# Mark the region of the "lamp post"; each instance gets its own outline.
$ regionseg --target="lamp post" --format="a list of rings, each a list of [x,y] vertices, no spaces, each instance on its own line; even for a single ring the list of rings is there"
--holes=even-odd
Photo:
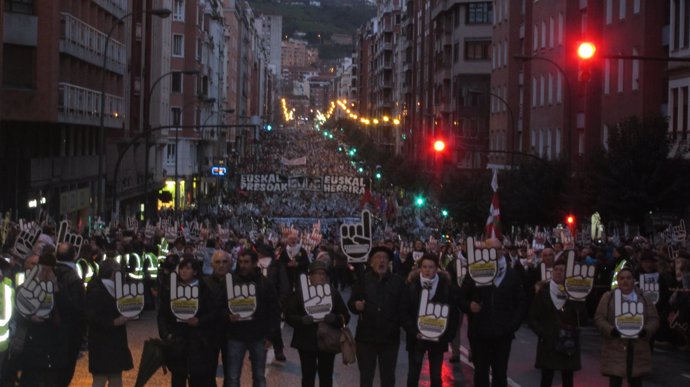
[[[145,140],[145,160],[144,165],[145,169],[144,176],[144,201],[145,205],[144,212],[145,218],[149,211],[150,204],[148,183],[149,177],[149,159],[150,137],[150,117],[152,94],[155,88],[163,78],[175,73],[180,72],[184,75],[195,75],[199,74],[199,70],[187,69],[188,70],[174,71],[170,71],[159,76],[152,84],[149,90],[148,95],[146,118],[146,130],[147,134]],[[176,135],[180,131],[176,129]],[[175,150],[177,159],[177,147]]]
[[[102,216],[103,208],[102,192],[105,190],[103,186],[105,178],[104,162],[105,154],[105,87],[106,79],[108,50],[109,42],[117,26],[123,23],[124,20],[134,14],[134,12],[130,12],[119,18],[111,27],[105,39],[104,43],[102,68],[101,83],[99,129],[98,135],[99,137],[99,151],[98,170],[97,193],[95,212]],[[164,18],[169,17],[172,11],[165,8],[154,8],[143,12],[157,17]]]
[[[518,152],[517,147],[516,134],[517,136],[517,126],[515,120],[515,116],[513,110],[508,102],[502,97],[494,93],[480,90],[468,90],[468,93],[473,94],[478,94],[485,95],[496,98],[498,100],[503,103],[507,110],[509,115],[511,129],[513,142],[512,146],[511,159],[511,168],[514,168],[515,162],[515,154]]]

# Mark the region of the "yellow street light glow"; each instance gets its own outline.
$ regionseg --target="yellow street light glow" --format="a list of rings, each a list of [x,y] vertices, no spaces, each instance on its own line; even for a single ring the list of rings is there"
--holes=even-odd
[[[400,120],[398,119],[394,119],[393,122],[394,125],[398,125],[400,124]]]
[[[383,116],[382,119],[384,122],[389,122],[389,120],[390,120],[388,116]]]
[[[376,124],[380,123],[379,122],[379,120],[377,119],[373,119],[373,123]]]

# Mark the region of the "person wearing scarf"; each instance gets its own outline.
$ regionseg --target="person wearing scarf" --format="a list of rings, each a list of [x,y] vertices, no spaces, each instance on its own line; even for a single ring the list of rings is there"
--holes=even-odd
[[[598,305],[594,318],[595,324],[603,336],[601,359],[601,370],[602,374],[609,377],[609,387],[620,387],[625,377],[628,381],[628,385],[632,387],[642,387],[642,376],[651,373],[652,365],[650,339],[659,327],[659,317],[655,306],[650,299],[646,298],[640,289],[635,286],[633,271],[629,266],[623,266],[617,274],[617,285],[621,292],[624,301],[633,302],[642,302],[644,313],[644,325],[637,338],[623,338],[615,326],[614,303],[613,291],[606,292],[602,297]]]
[[[416,262],[419,269],[418,276],[413,277],[408,287],[411,306],[408,310],[410,323],[407,329],[407,349],[409,362],[407,386],[411,387],[418,386],[425,353],[428,356],[430,387],[442,387],[441,373],[444,353],[448,350],[448,343],[452,341],[456,334],[458,323],[458,309],[454,305],[454,299],[449,276],[445,273],[439,274],[438,257],[433,254],[426,253]],[[437,341],[433,341],[423,338],[417,326],[417,321],[423,288],[429,291],[429,301],[438,304],[444,304],[449,306],[449,315],[445,331]]]
[[[309,263],[309,259],[306,251],[298,242],[298,238],[297,233],[291,232],[287,238],[286,244],[279,257],[280,263],[284,265],[286,269],[289,282],[289,288],[291,292],[295,292],[295,285],[298,284],[300,274],[307,274]]]
[[[128,345],[127,331],[126,324],[128,319],[120,315],[117,308],[115,296],[115,286],[114,281],[115,273],[121,270],[120,266],[114,259],[110,258],[101,263],[98,277],[90,282],[86,291],[87,321],[89,336],[88,344],[89,348],[89,371],[93,376],[93,387],[104,387],[107,382],[109,387],[122,387],[122,372],[133,369],[133,361]]]
[[[541,369],[541,387],[551,387],[556,369],[560,370],[562,379],[563,387],[574,387],[574,371],[581,370],[581,360],[579,340],[579,329],[580,323],[586,316],[584,302],[568,300],[564,287],[566,263],[565,259],[559,259],[554,264],[552,270],[552,277],[548,284],[541,287],[538,293],[534,296],[529,313],[528,322],[530,327],[538,337],[537,350],[535,368]]]

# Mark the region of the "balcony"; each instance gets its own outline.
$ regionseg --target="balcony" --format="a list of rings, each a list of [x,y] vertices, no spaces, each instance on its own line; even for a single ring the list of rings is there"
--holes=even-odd
[[[66,123],[97,126],[99,125],[99,115],[101,92],[66,83],[58,83],[58,90],[59,97],[58,106],[58,121]],[[123,123],[122,113],[124,112],[124,98],[109,94],[105,94],[105,115],[104,126],[114,128],[121,128]]]
[[[61,35],[59,43],[60,52],[73,56],[96,66],[101,67],[103,63],[103,57],[104,45],[107,35],[68,13],[61,13]],[[111,39],[108,46],[106,65],[108,70],[121,75],[125,75],[126,63],[126,47],[121,43]]]
[[[127,10],[128,0],[93,0],[93,2],[103,9],[119,19],[126,14]]]

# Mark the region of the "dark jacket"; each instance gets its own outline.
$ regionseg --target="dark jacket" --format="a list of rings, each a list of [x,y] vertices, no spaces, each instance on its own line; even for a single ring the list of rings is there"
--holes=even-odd
[[[356,331],[356,341],[375,344],[399,345],[400,339],[400,328],[409,328],[409,293],[402,277],[387,272],[382,279],[372,271],[368,269],[353,287],[352,294],[347,305],[352,313],[359,315],[359,319]],[[364,312],[358,312],[355,307],[355,301],[366,301]]]
[[[308,351],[317,351],[317,332],[318,324],[325,324],[325,322],[313,323],[304,325],[302,317],[306,315],[301,289],[286,299],[284,311],[286,323],[294,328],[293,337],[291,343],[291,347],[301,350]],[[350,315],[340,293],[332,286],[331,291],[333,306],[331,313],[337,315],[337,319],[333,326],[337,328],[341,328],[344,320],[347,325],[350,319]]]
[[[272,333],[280,329],[280,311],[278,299],[275,289],[263,276],[258,269],[248,276],[242,276],[238,274],[233,274],[233,282],[235,285],[242,284],[254,283],[256,287],[257,306],[254,314],[252,320],[236,321],[234,322],[229,319],[230,312],[227,306],[223,310],[225,325],[225,337],[229,340],[248,342],[254,342],[260,340],[268,339],[272,337]],[[224,304],[227,305],[227,292],[224,292]]]
[[[227,304],[224,302],[226,290],[225,277],[217,277],[213,275],[204,276],[203,280],[209,291],[210,297],[214,304],[215,318],[210,323],[208,328],[210,332],[209,336],[214,338],[223,337],[225,327],[224,320],[222,320],[223,314],[224,316],[223,310],[227,309]],[[221,340],[212,340],[212,344],[216,346],[225,345]]]
[[[65,327],[68,333],[70,342],[75,343],[80,343],[85,332],[86,326],[86,301],[85,288],[82,280],[74,269],[68,266],[58,263],[54,268],[61,294],[61,298],[65,300],[64,304],[60,309],[61,325]]]
[[[106,374],[119,373],[133,368],[133,360],[128,346],[128,342],[126,325],[117,326],[113,325],[114,320],[120,316],[116,304],[115,298],[109,294],[101,279],[95,278],[90,281],[86,294],[87,309],[89,372],[96,374]]]
[[[450,277],[439,273],[439,281],[436,292],[431,302],[449,305],[449,313],[448,320],[445,332],[441,336],[438,341],[421,340],[416,337],[419,332],[417,325],[417,321],[419,313],[419,307],[421,300],[422,287],[418,276],[414,277],[408,288],[410,303],[410,307],[408,311],[409,319],[409,327],[407,331],[407,342],[406,347],[407,351],[422,351],[426,350],[443,353],[448,350],[448,343],[453,340],[457,332],[459,317],[458,309],[455,305],[455,299],[450,281]]]
[[[570,327],[579,329],[580,325],[587,318],[584,302],[567,300],[562,309],[558,311],[551,300],[550,288],[548,285],[541,288],[533,300],[529,311],[528,324],[538,337],[535,367],[540,369],[567,370],[575,371],[581,369],[581,361],[579,339],[573,353],[565,353],[556,349],[559,337],[559,332],[562,327]]]
[[[287,275],[289,283],[289,288],[290,292],[293,292],[297,284],[299,284],[299,275],[303,273],[307,274],[309,263],[309,259],[306,251],[304,248],[300,248],[299,252],[294,258],[298,266],[290,267],[287,264],[291,261],[287,252],[287,248],[283,248],[279,257],[280,263],[284,265]]]
[[[523,287],[519,277],[513,269],[507,268],[505,276],[498,288],[494,285],[478,287],[468,274],[465,279],[459,302],[460,307],[468,316],[468,336],[477,338],[488,337],[502,337],[513,334],[520,326],[527,312],[527,305]],[[475,314],[471,312],[470,307],[471,300],[481,305],[481,311]]]
[[[291,294],[290,283],[288,279],[287,271],[285,265],[281,262],[273,259],[267,269],[267,273],[265,277],[270,284],[274,286],[277,295],[281,303]]]

